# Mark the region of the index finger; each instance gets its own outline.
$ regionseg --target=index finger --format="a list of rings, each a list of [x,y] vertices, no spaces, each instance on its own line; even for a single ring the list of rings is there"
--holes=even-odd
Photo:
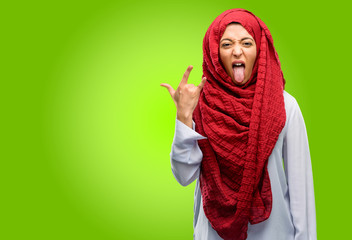
[[[184,85],[186,85],[188,80],[189,75],[191,71],[193,68],[193,67],[194,66],[190,65],[185,72],[179,85],[179,86]]]

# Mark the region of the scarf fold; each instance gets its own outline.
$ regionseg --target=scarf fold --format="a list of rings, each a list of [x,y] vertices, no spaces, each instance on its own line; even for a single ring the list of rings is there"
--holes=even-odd
[[[242,240],[247,238],[248,222],[255,224],[266,220],[270,215],[272,203],[272,197],[270,181],[267,168],[268,160],[286,120],[283,92],[285,81],[282,73],[278,56],[274,48],[271,35],[265,24],[257,17],[247,10],[241,9],[231,9],[224,12],[215,19],[207,31],[203,41],[203,74],[207,79],[200,96],[198,104],[193,114],[193,118],[196,124],[196,131],[208,138],[198,142],[203,154],[200,177],[200,185],[204,212],[212,226],[223,239]],[[226,72],[219,58],[219,42],[228,24],[233,22],[240,23],[254,39],[257,46],[257,58],[249,81],[242,86],[236,86]]]

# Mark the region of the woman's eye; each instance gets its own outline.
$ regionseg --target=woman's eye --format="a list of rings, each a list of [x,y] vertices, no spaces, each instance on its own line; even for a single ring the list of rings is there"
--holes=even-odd
[[[250,42],[244,42],[243,45],[248,47],[254,45]]]
[[[226,47],[230,46],[230,43],[224,43],[223,42],[222,47]]]

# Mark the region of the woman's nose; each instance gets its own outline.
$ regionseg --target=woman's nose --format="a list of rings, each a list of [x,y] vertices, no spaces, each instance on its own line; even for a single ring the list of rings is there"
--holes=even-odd
[[[237,57],[241,56],[242,52],[242,48],[240,46],[236,45],[235,47],[234,45],[233,54],[236,58]]]

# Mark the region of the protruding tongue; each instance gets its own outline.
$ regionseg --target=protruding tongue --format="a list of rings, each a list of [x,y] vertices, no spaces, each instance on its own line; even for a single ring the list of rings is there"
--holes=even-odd
[[[244,77],[245,67],[243,66],[239,66],[237,67],[233,67],[234,74],[234,78],[237,83],[240,83],[244,81]]]

